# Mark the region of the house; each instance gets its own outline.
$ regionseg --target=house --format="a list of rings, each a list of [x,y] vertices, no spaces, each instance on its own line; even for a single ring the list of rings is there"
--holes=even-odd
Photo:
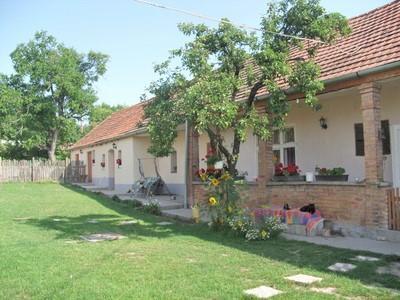
[[[400,187],[400,2],[398,0],[349,20],[352,31],[351,35],[338,41],[333,45],[323,46],[318,52],[317,61],[321,67],[321,78],[325,84],[325,90],[318,95],[323,108],[316,113],[305,105],[301,95],[291,93],[291,109],[287,121],[287,128],[284,132],[274,131],[272,141],[259,141],[253,134],[242,146],[238,166],[239,171],[248,172],[247,179],[250,184],[249,205],[282,205],[287,202],[291,207],[298,207],[308,203],[315,203],[326,217],[341,225],[345,230],[364,231],[389,228],[390,217],[387,202],[387,192],[394,187]],[[145,127],[138,126],[143,116],[143,104],[139,104],[114,114],[73,146],[72,158],[88,162],[88,180],[112,188],[126,190],[139,176],[137,158],[151,158],[146,151],[149,141]],[[168,185],[177,193],[184,193],[189,203],[205,197],[202,184],[196,181],[196,171],[202,165],[201,158],[206,154],[208,140],[206,136],[187,127],[181,127],[175,147],[176,153],[170,157],[158,159],[159,169]],[[317,166],[331,168],[340,166],[345,168],[349,178],[349,182],[272,182],[274,165],[277,161],[287,164],[295,162],[303,172],[313,172]],[[258,111],[266,112],[267,91],[261,90],[257,96]],[[122,166],[115,167],[115,157],[122,157]],[[237,100],[245,97],[248,91],[243,88]],[[293,57],[302,56],[302,51],[293,51]],[[94,157],[96,162],[92,167],[89,159]],[[231,133],[227,131],[225,140],[229,141]],[[98,162],[106,162],[102,168]],[[177,164],[176,174],[174,167],[175,160]]]

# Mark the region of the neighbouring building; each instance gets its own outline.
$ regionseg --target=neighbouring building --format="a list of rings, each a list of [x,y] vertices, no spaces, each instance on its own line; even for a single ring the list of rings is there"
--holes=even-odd
[[[394,1],[386,5],[349,20],[352,31],[351,35],[338,41],[333,45],[323,46],[318,52],[317,61],[321,67],[321,77],[326,87],[319,97],[322,109],[316,112],[307,107],[301,95],[291,94],[291,107],[285,131],[275,131],[271,141],[260,141],[250,133],[249,138],[241,147],[238,170],[247,173],[247,179],[250,183],[249,204],[254,206],[273,205],[281,206],[286,203],[295,208],[309,203],[315,203],[326,217],[346,227],[350,226],[362,228],[390,229],[390,217],[387,202],[387,192],[394,187],[400,187],[400,1]],[[113,114],[72,147],[71,159],[83,161],[87,166],[88,181],[100,186],[126,191],[132,183],[140,178],[138,159],[153,158],[145,151],[150,143],[143,118],[143,104],[139,104]],[[204,197],[204,190],[201,183],[197,182],[195,173],[202,163],[201,159],[207,152],[208,137],[182,125],[174,148],[177,152],[169,157],[157,159],[159,172],[174,193],[185,194],[190,204]],[[303,172],[313,172],[317,166],[331,168],[340,166],[345,168],[349,178],[349,182],[272,182],[275,161],[285,164],[296,163]],[[266,113],[265,101],[257,101],[258,111]],[[268,97],[267,91],[261,90],[257,97],[261,100]],[[144,173],[152,174],[154,168],[148,164],[144,169]],[[237,100],[245,98],[248,92],[244,87]],[[120,167],[115,164],[117,157],[123,159]],[[293,57],[304,55],[301,51],[295,51]],[[229,141],[231,133],[227,132],[225,140]]]

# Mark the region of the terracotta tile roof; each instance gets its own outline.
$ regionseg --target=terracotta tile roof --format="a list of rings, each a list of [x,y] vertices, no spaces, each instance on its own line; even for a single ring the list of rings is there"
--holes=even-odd
[[[340,39],[333,45],[322,46],[318,51],[316,61],[321,68],[321,80],[333,79],[348,74],[395,62],[400,60],[400,0],[396,0],[384,6],[375,9],[359,16],[349,19],[349,23],[352,29],[352,33],[348,37]],[[243,87],[238,94],[238,99],[242,99],[248,96],[249,91],[249,87]],[[305,51],[296,50],[291,53],[291,58],[301,57],[305,57]],[[266,94],[266,90],[261,88],[258,95]]]
[[[334,45],[321,47],[318,51],[316,59],[321,68],[321,79],[325,80],[383,65],[393,62],[400,61],[400,0],[396,0],[386,5],[359,16],[350,19],[349,22],[352,29],[351,35],[345,38],[338,40]],[[84,147],[90,145],[113,139],[139,128],[139,124],[143,121],[143,108],[144,104],[138,104],[122,110],[113,114],[108,118],[97,126],[84,137],[72,146],[71,149]],[[243,86],[237,96],[238,99],[246,98],[249,92],[249,87]],[[291,57],[305,57],[305,51],[296,50],[291,53]],[[266,89],[262,89],[258,92],[258,96],[266,94]],[[256,66],[254,66],[255,71],[257,72]]]
[[[126,108],[114,113],[102,122],[100,123],[81,139],[73,145],[70,149],[82,148],[91,145],[103,142],[108,141],[121,136],[141,127],[144,120],[144,109],[145,103],[140,103],[127,108]]]

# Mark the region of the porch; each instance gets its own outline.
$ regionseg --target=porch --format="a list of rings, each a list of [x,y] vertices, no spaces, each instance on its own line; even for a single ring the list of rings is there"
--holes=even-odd
[[[400,79],[396,77],[385,78],[381,80],[359,80],[346,87],[344,84],[327,87],[326,92],[319,97],[323,108],[317,112],[312,110],[301,100],[294,95],[287,121],[288,132],[274,131],[274,138],[267,142],[249,140],[244,144],[238,164],[238,169],[248,174],[247,180],[253,183],[249,192],[248,206],[258,207],[267,206],[282,206],[287,203],[295,209],[313,202],[321,211],[326,219],[334,221],[345,234],[352,235],[380,237],[376,230],[397,229],[392,225],[394,216],[400,219],[400,214],[389,214],[388,193],[392,188],[400,185],[400,102],[398,98],[400,91]],[[273,182],[274,164],[280,162],[285,165],[292,164],[298,165],[303,174],[310,172],[314,175],[316,167],[323,168],[344,167],[348,176],[347,182],[315,182],[315,176],[311,182]],[[207,139],[194,133],[191,135],[192,159],[189,164],[194,166],[192,170],[191,201],[204,197],[202,190],[196,182],[195,172],[201,165],[200,159],[205,153]],[[259,109],[265,111],[265,107]]]

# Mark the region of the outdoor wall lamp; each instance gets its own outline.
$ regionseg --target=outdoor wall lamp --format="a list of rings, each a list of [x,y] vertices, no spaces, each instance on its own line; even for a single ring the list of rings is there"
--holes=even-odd
[[[81,153],[79,154],[83,154],[83,150],[81,148],[79,152]]]
[[[117,146],[115,142],[112,144],[113,149],[117,149]]]
[[[328,127],[326,119],[323,117],[321,117],[319,121],[320,122],[320,126],[321,128],[326,130]]]

